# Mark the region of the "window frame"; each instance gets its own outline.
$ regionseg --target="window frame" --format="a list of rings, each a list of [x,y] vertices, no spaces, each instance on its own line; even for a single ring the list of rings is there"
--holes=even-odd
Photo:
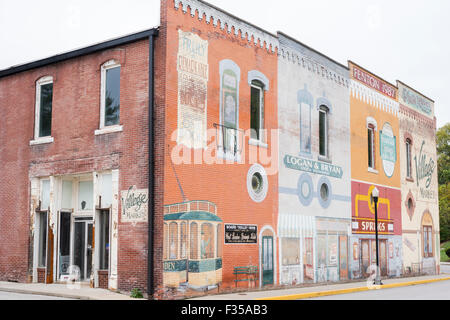
[[[264,85],[261,81],[254,79],[251,83],[251,95],[250,99],[252,104],[253,97],[253,89],[257,89],[260,95],[259,100],[258,110],[259,116],[259,126],[256,137],[253,136],[255,129],[252,127],[253,123],[252,119],[253,111],[250,112],[250,118],[251,140],[263,143],[265,142],[264,132],[265,128],[264,123],[265,122],[264,113]],[[254,106],[250,105],[251,109]]]
[[[122,66],[120,63],[115,60],[109,60],[101,66],[101,83],[100,106],[100,119],[99,130],[95,130],[95,135],[99,135],[104,134],[123,131],[123,127],[120,123],[121,106],[120,104],[119,111],[119,123],[114,125],[107,126],[105,125],[106,107],[106,97],[107,75],[107,71],[117,68],[120,68],[120,78],[121,80]],[[121,92],[121,84],[118,91]],[[120,102],[121,98],[120,96],[119,100]]]
[[[323,105],[322,104],[319,108],[319,158],[322,159],[326,159],[326,160],[330,159],[329,146],[329,117],[330,111],[328,107]],[[325,146],[325,154],[321,154],[321,122],[320,118],[323,113],[325,117],[325,138],[324,136],[325,142],[324,140]]]
[[[411,139],[407,138],[405,142],[406,150],[406,162],[407,160],[406,167],[406,177],[408,180],[412,180],[413,179],[412,174],[412,143]]]
[[[52,131],[49,136],[40,136],[40,128],[41,106],[41,98],[42,86],[50,84],[54,85],[54,80],[52,76],[44,76],[36,81],[35,92],[35,117],[34,136],[34,140],[31,141],[30,144],[31,145],[50,143],[54,142],[54,138],[52,136]],[[52,89],[52,117],[53,115],[53,106],[54,86]]]
[[[368,146],[367,144],[368,158],[368,169],[373,171],[376,170],[376,161],[375,157],[376,151],[376,143],[375,139],[376,137],[376,133],[375,135],[376,130],[373,124],[368,124],[367,128]],[[368,143],[370,142],[371,144]]]

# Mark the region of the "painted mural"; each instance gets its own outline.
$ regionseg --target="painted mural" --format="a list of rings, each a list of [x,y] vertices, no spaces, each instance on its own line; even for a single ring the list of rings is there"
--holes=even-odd
[[[406,85],[398,81],[400,105],[401,109],[400,118],[400,140],[401,146],[400,151],[402,164],[401,179],[403,227],[403,245],[405,273],[419,273],[434,274],[439,272],[439,263],[440,259],[439,245],[440,241],[438,229],[439,214],[438,195],[436,141],[436,131],[434,115],[434,102]]]
[[[350,157],[348,82],[348,70],[344,67],[336,64],[324,56],[308,49],[299,43],[280,34],[281,53],[279,60],[279,90],[278,112],[280,131],[279,139],[280,143],[278,235],[280,239],[280,284],[293,285],[301,283],[337,281],[349,279],[349,237],[351,232]]]

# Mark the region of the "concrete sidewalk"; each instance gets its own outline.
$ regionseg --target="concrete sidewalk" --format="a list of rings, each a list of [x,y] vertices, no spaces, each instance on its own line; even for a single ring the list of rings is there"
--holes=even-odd
[[[0,291],[27,294],[50,296],[81,300],[132,300],[137,301],[146,299],[134,299],[127,295],[118,293],[103,289],[97,289],[91,288],[87,285],[81,284],[79,288],[70,289],[66,284],[48,284],[24,283],[0,282]]]
[[[312,287],[303,287],[265,291],[245,292],[221,295],[208,296],[190,299],[191,300],[248,300],[297,300],[316,297],[343,294],[370,290],[365,280],[360,282],[344,283],[339,284],[323,285]],[[440,281],[450,281],[450,274],[442,274],[440,275],[415,277],[407,278],[386,279],[382,281],[383,285],[379,289],[385,289],[406,286],[418,285]]]

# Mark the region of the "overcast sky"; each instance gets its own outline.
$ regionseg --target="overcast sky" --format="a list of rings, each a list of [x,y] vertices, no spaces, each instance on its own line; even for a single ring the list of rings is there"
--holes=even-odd
[[[397,79],[413,87],[436,102],[436,113],[439,128],[450,121],[450,74],[450,0],[313,0],[209,0],[209,2],[272,33],[283,32],[345,65],[350,59],[395,85]],[[159,0],[16,0],[0,0],[0,70],[21,64],[157,26],[159,19]]]

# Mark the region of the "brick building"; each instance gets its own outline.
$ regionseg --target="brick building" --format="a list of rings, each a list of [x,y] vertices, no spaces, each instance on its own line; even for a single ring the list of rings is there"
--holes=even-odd
[[[368,276],[367,267],[374,263],[374,209],[370,195],[375,186],[381,191],[379,212],[382,226],[380,241],[383,276],[399,276],[416,261],[438,271],[438,208],[432,196],[435,191],[435,173],[423,169],[435,155],[433,114],[426,114],[432,101],[401,83],[395,86],[350,61],[348,68],[281,32],[275,35],[201,0],[161,0],[159,27],[31,63],[0,71],[0,107],[4,113],[0,120],[0,167],[3,173],[0,188],[0,280],[53,283],[76,278],[92,286],[127,291],[137,288],[160,300],[200,293],[292,285],[308,282],[340,281]],[[415,152],[421,152],[417,140],[426,140],[425,157],[417,182],[403,176],[409,162],[401,144],[409,138]],[[415,240],[423,255],[410,251]],[[407,131],[411,123],[424,130]],[[400,95],[406,89],[414,94]]]

